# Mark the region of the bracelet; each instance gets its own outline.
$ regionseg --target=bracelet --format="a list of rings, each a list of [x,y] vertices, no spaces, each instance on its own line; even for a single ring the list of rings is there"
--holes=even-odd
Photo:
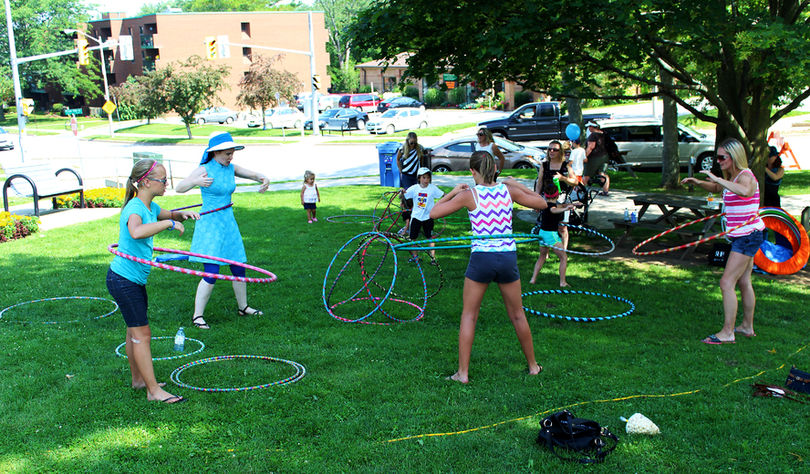
[[[171,224],[172,224],[169,230],[174,230],[175,228],[175,221],[171,219],[170,220]]]

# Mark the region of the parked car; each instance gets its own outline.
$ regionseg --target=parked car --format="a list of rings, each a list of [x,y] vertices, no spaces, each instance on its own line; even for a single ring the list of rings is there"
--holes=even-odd
[[[326,118],[326,120],[321,120],[321,123],[326,123],[322,127],[322,129],[333,130],[364,130],[369,119],[368,114],[356,109],[340,109],[331,116]]]
[[[424,110],[425,104],[415,99],[408,97],[403,96],[401,97],[396,97],[383,100],[377,107],[377,112],[384,112],[391,108],[411,107],[414,108],[423,108]]]
[[[366,93],[364,94],[347,94],[342,96],[339,101],[339,107],[346,108],[357,108],[366,112],[374,112],[381,101],[380,97],[375,94]]]
[[[470,159],[475,149],[477,139],[474,135],[453,140],[433,148],[428,152],[429,164],[430,169],[435,172],[460,171],[468,171],[470,167]],[[523,169],[536,168],[545,157],[545,152],[539,148],[525,146],[501,137],[495,137],[495,143],[501,150],[505,157],[505,169]]]
[[[14,144],[12,140],[11,136],[7,131],[0,127],[0,150],[14,150]]]
[[[278,107],[265,110],[265,124],[267,128],[300,128],[305,119],[304,114],[295,108],[285,107]],[[253,116],[248,123],[248,127],[258,127],[262,126],[262,118]]]
[[[642,167],[662,167],[663,136],[661,119],[651,117],[649,118],[634,118],[603,120],[598,121],[602,130],[615,141],[626,162]],[[695,170],[711,169],[714,163],[715,145],[714,137],[709,137],[679,122],[678,127],[678,152],[681,165],[688,166],[691,156],[696,157]]]
[[[479,126],[489,128],[491,132],[512,140],[524,141],[541,140],[566,139],[565,130],[570,121],[568,115],[561,116],[559,102],[536,102],[523,105],[504,118],[480,122]],[[585,123],[591,120],[611,118],[610,114],[589,114],[582,117]]]
[[[194,119],[197,124],[203,124],[212,122],[232,124],[238,117],[238,112],[233,111],[225,107],[211,107],[213,108],[206,109],[194,115]]]
[[[366,128],[370,133],[375,133],[379,134],[386,133],[391,134],[397,131],[424,128],[428,127],[427,116],[424,109],[416,108],[397,108],[388,110],[378,117],[373,119],[367,123]]]
[[[319,113],[333,108],[337,108],[342,95],[343,94],[332,94],[328,95],[319,93],[317,93]],[[296,107],[303,112],[305,106],[304,104],[311,100],[311,92],[304,92],[296,95]]]
[[[334,118],[337,113],[345,109],[336,108],[332,108],[319,113],[319,121],[320,129],[323,129],[327,124],[329,118]],[[307,119],[304,123],[304,130],[312,130],[312,119]]]

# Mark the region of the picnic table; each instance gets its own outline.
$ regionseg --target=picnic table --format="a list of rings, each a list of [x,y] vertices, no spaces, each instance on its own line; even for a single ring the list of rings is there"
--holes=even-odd
[[[626,222],[622,220],[613,220],[615,227],[624,228],[624,232],[617,245],[623,243],[630,235],[633,229],[640,228],[663,232],[689,221],[709,216],[721,214],[720,200],[710,203],[705,199],[687,196],[656,193],[629,196],[628,199],[632,200],[635,206],[641,206],[636,210],[637,222]],[[696,240],[705,238],[719,222],[719,215],[703,222],[701,228],[697,229],[691,227],[678,230],[674,232],[686,240]],[[681,259],[689,255],[697,247],[693,246],[686,249]],[[651,207],[659,209],[660,214],[646,213]]]

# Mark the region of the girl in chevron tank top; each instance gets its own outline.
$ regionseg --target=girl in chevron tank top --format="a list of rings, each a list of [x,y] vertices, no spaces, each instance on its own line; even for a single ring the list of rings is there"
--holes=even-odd
[[[459,334],[459,352],[458,371],[447,379],[463,383],[469,382],[469,363],[476,325],[483,297],[491,281],[497,283],[509,317],[514,327],[528,365],[528,373],[534,375],[541,373],[542,368],[535,360],[532,336],[523,308],[515,242],[512,238],[473,239],[472,250],[465,278],[462,310]],[[459,184],[436,204],[430,214],[431,219],[438,219],[464,208],[468,209],[473,235],[482,237],[512,233],[512,210],[513,202],[539,210],[547,207],[546,200],[514,180],[508,179],[499,184],[495,180],[496,165],[489,152],[475,151],[470,161],[471,173],[476,185],[473,189],[466,184]]]
[[[734,343],[736,333],[749,337],[755,336],[753,325],[755,305],[755,296],[751,281],[753,258],[765,238],[763,221],[758,217],[759,199],[758,181],[748,167],[748,161],[744,146],[737,139],[726,139],[718,148],[717,161],[722,171],[723,177],[717,177],[707,170],[701,172],[708,176],[706,180],[688,178],[681,180],[683,184],[696,184],[702,188],[711,192],[722,192],[728,228],[732,229],[728,235],[733,242],[719,286],[722,294],[724,314],[724,324],[720,331],[705,338],[701,341],[708,344]],[[735,288],[739,286],[743,307],[743,318],[740,325],[735,326],[736,322],[738,305]]]

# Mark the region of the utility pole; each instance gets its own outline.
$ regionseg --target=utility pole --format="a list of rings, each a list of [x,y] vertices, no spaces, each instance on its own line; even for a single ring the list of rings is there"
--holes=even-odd
[[[5,8],[7,25],[10,59],[12,70],[18,128],[18,136],[21,161],[24,162],[24,157],[23,134],[25,123],[22,112],[22,95],[20,83],[15,44],[11,12],[9,0],[5,0]]]

